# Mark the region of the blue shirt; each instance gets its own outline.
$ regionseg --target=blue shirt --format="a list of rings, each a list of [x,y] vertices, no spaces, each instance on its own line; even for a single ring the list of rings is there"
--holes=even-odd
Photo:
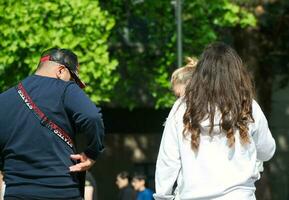
[[[153,193],[150,189],[146,188],[145,190],[137,193],[137,200],[153,200]]]
[[[5,196],[65,199],[80,197],[79,185],[75,175],[69,171],[69,166],[76,164],[69,156],[75,152],[65,142],[47,128],[43,126],[33,113],[28,108],[20,97],[14,86],[0,95],[0,149],[3,162],[4,179],[6,184]],[[72,81],[67,82],[57,79],[35,75],[31,75],[24,80],[22,82],[25,89],[34,102],[46,115],[50,119],[69,134],[72,139],[75,139],[76,134],[82,134],[88,142],[84,152],[90,158],[95,159],[103,148],[102,142],[104,134],[104,129],[103,124],[99,110],[90,100],[80,88]]]

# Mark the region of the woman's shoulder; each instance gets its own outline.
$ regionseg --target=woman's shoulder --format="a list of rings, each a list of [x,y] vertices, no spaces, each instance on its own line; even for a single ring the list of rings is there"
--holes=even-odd
[[[252,114],[254,119],[264,115],[262,110],[260,106],[257,101],[253,99],[252,102]]]
[[[180,98],[176,100],[171,110],[168,118],[176,118],[183,117],[184,114],[186,109],[186,103],[184,99],[185,98]]]

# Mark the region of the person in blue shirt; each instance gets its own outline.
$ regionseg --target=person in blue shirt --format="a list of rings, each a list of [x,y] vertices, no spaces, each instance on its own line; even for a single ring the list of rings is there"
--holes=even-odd
[[[55,48],[46,51],[41,56],[40,61],[35,74],[27,77],[21,82],[22,86],[35,104],[46,116],[65,132],[66,137],[71,139],[75,144],[75,138],[77,134],[86,139],[87,143],[86,147],[78,153],[67,142],[59,132],[52,132],[47,125],[47,121],[43,118],[40,120],[19,94],[20,89],[16,87],[11,88],[0,94],[0,147],[2,171],[4,172],[4,179],[6,186],[4,200],[15,200],[19,199],[24,200],[62,200],[66,199],[75,200],[82,200],[82,183],[78,173],[89,169],[95,162],[95,160],[103,150],[104,127],[100,111],[81,89],[85,86],[78,77],[79,66],[77,57],[71,50]]]
[[[146,176],[142,174],[135,174],[133,177],[132,181],[132,185],[133,187],[137,192],[137,196],[136,200],[153,200],[153,191],[148,188],[146,188]]]

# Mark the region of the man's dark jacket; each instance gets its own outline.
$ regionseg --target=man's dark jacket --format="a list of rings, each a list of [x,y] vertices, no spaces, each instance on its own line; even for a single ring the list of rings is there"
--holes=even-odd
[[[75,152],[68,145],[50,130],[42,125],[33,113],[28,109],[14,87],[0,94],[0,150],[3,163],[3,169],[5,176],[6,189],[5,196],[25,197],[39,199],[67,199],[80,197],[79,185],[75,175],[69,171],[69,166],[76,164],[69,156]],[[84,153],[94,160],[103,149],[102,141],[104,134],[104,129],[103,124],[99,110],[90,100],[80,88],[73,81],[66,82],[59,79],[52,78],[35,75],[31,75],[22,81],[23,85],[27,92],[34,102],[46,115],[50,119],[69,134],[72,139],[75,139],[76,134],[81,134],[88,143]]]

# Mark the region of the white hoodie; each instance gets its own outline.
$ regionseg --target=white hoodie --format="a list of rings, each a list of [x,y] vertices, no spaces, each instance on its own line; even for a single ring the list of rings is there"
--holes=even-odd
[[[260,178],[260,174],[258,168],[257,160],[264,161],[268,161],[273,155],[275,151],[275,142],[268,127],[267,121],[259,105],[254,100],[252,107],[254,123],[249,124],[249,130],[250,144],[244,146],[240,144],[240,139],[238,131],[235,132],[235,147],[229,148],[227,144],[227,139],[224,132],[220,131],[219,123],[220,119],[220,112],[216,114],[212,136],[209,135],[210,123],[208,118],[201,123],[200,143],[197,155],[192,151],[190,137],[184,138],[182,133],[184,128],[183,123],[183,118],[186,108],[185,104],[180,98],[172,108],[166,123],[161,142],[157,161],[155,178],[156,192],[153,197],[157,200],[170,200],[176,198],[172,191],[174,183],[178,179],[178,186],[179,198],[182,200],[209,200],[213,199],[218,200],[255,200],[254,190],[255,191],[254,182]]]

